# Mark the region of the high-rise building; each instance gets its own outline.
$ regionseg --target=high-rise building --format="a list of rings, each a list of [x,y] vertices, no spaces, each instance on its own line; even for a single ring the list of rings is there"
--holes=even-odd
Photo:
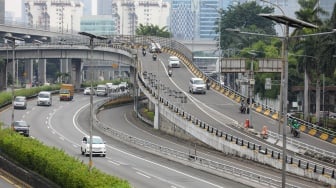
[[[169,14],[169,4],[160,0],[156,1],[152,0],[143,1],[145,0],[132,0],[134,1],[126,0],[115,0],[112,4],[112,16],[116,24],[116,28],[119,34],[127,35],[131,35],[135,34],[136,29],[140,24],[147,25],[151,25],[151,24],[159,26],[161,28],[167,25]]]
[[[220,15],[219,11],[224,8],[224,0],[197,0],[199,1],[191,0],[171,0],[171,11],[170,30],[172,33],[174,38],[184,40],[202,40],[213,39],[219,35],[216,32],[216,27],[218,27],[216,23]]]
[[[193,7],[191,0],[172,0],[171,2],[170,21],[169,25],[170,31],[175,39],[186,40],[192,40],[194,35],[195,30],[194,27],[195,23],[196,11]]]
[[[83,4],[83,15],[86,16],[92,15],[92,0],[80,0]]]
[[[26,0],[25,7],[28,20],[28,25],[35,28],[39,28],[43,29],[50,30],[62,33],[74,33],[80,30],[80,19],[83,13],[83,4],[77,1],[67,0]]]
[[[0,0],[0,24],[4,24],[5,22],[5,0]]]
[[[201,39],[213,39],[217,37],[219,35],[216,32],[218,26],[217,23],[219,19],[221,9],[223,8],[220,0],[200,0],[199,11],[199,17],[198,15],[199,23],[199,36],[197,36]]]
[[[97,35],[112,35],[117,34],[117,30],[115,29],[115,25],[111,15],[93,15],[95,16],[89,15],[91,16],[83,16],[81,19],[81,29],[79,30],[91,33]]]
[[[112,15],[112,2],[114,1],[110,0],[97,0],[97,15]]]

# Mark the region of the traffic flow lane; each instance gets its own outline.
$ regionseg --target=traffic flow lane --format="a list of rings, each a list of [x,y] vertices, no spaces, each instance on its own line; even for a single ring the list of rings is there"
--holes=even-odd
[[[116,108],[106,109],[102,111],[98,114],[98,119],[103,123],[112,126],[110,127],[119,131],[124,132],[132,136],[169,148],[179,151],[189,153],[187,152],[193,153],[195,152],[200,157],[208,159],[245,170],[259,174],[262,176],[268,177],[281,181],[281,172],[277,170],[267,168],[263,168],[263,166],[257,165],[253,163],[242,163],[241,159],[226,157],[221,153],[212,149],[198,146],[196,148],[195,145],[184,140],[174,138],[153,129],[144,123],[140,122],[134,115],[132,111],[132,105],[127,105]],[[288,182],[299,187],[310,187],[314,184],[311,180],[307,180],[301,179],[299,182],[296,177],[288,176]],[[316,186],[320,186],[317,182]]]
[[[239,113],[239,104],[230,99],[216,91],[212,90],[208,91],[206,95],[191,95],[206,104],[212,105],[211,107],[215,110],[239,122],[240,123],[244,123],[246,119],[249,119],[249,115]],[[194,77],[190,71],[182,68],[186,68],[182,65],[181,68],[174,68],[173,73],[174,76],[171,79],[166,76],[162,76],[159,78],[165,79],[161,82],[167,83],[173,81],[170,86],[176,84],[176,90],[182,89],[186,93],[188,92],[186,88],[187,88],[190,77]],[[262,115],[258,113],[252,113],[252,121],[255,130],[260,132],[263,126],[267,125],[270,131],[274,132],[278,132],[279,129],[278,122],[268,117]],[[317,148],[321,148],[327,151],[334,152],[335,145],[329,143],[308,135],[301,136],[298,140],[309,145],[317,146]],[[209,118],[208,116],[201,112],[198,117],[202,120],[217,128],[224,128],[221,126],[217,126],[221,123],[212,122],[213,118]],[[170,56],[166,54],[159,54],[159,59],[166,67],[168,59],[164,59]],[[150,63],[144,64],[143,65],[143,70],[153,70]],[[191,105],[189,112],[194,112],[195,106]],[[291,136],[287,128],[287,133],[288,137],[292,137]],[[282,134],[282,127],[280,130],[280,134]],[[184,106],[189,107],[185,103]],[[164,73],[163,69],[161,72]],[[244,136],[241,137],[244,138]]]

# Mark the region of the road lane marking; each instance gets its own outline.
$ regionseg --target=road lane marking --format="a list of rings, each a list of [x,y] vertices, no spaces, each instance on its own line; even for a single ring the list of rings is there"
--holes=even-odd
[[[178,174],[183,175],[190,178],[204,183],[210,185],[214,187],[222,188],[222,186],[221,186],[205,180],[191,175],[177,170],[166,166],[149,160],[135,155],[127,152],[115,147],[114,147],[107,144],[105,145],[112,150],[116,150],[116,151],[124,154],[146,162],[151,164],[154,165],[158,166],[167,170],[169,170]],[[80,111],[81,111],[85,108],[91,104],[86,104],[76,111],[73,117],[73,124],[78,131],[84,135],[88,135],[86,133],[77,126],[77,117]]]
[[[120,166],[120,164],[116,162],[111,161],[113,160],[108,160],[108,162],[113,164],[117,166]]]
[[[144,174],[140,172],[136,172],[136,173],[149,179],[151,178],[151,177]]]
[[[180,188],[184,188],[184,186],[178,185],[168,180],[152,174],[136,168],[132,168],[135,170],[140,172],[144,174],[146,174],[155,178],[161,181],[165,182],[172,185],[171,186],[171,187]]]

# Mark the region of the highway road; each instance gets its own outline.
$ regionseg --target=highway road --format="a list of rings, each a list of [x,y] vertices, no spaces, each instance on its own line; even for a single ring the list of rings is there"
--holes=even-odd
[[[197,170],[147,153],[128,146],[104,135],[100,132],[94,129],[93,134],[102,136],[108,145],[107,157],[94,157],[94,166],[109,174],[115,175],[123,179],[127,179],[134,187],[141,188],[156,187],[159,185],[162,187],[248,187],[239,183]],[[36,100],[29,101],[27,110],[15,110],[15,120],[21,119],[27,121],[31,127],[31,137],[39,140],[47,145],[59,148],[67,152],[68,154],[77,158],[88,164],[88,157],[80,155],[80,149],[79,145],[84,134],[88,134],[89,114],[88,110],[89,96],[76,95],[74,101],[70,102],[59,102],[57,96],[53,96],[53,103],[52,107],[36,106]],[[2,112],[0,120],[9,126],[11,119],[11,110],[10,108]],[[94,100],[99,100],[104,99],[96,96]]]
[[[140,60],[142,63],[142,70],[156,75],[155,79],[160,80],[160,83],[172,90],[181,91],[188,97],[188,102],[183,104],[178,104],[187,112],[197,117],[212,126],[243,139],[266,147],[274,150],[281,151],[281,147],[275,147],[273,143],[265,142],[241,131],[232,126],[232,122],[236,122],[243,124],[245,120],[250,118],[248,114],[241,114],[238,109],[240,105],[224,95],[214,90],[209,90],[205,95],[199,94],[192,94],[188,92],[188,83],[190,78],[195,76],[183,65],[179,68],[174,68],[172,77],[167,76],[167,69],[169,54],[160,53],[157,61],[152,61],[150,54],[145,57],[141,56]],[[256,131],[260,132],[264,125],[268,126],[269,130],[273,132],[278,132],[279,129],[278,122],[270,118],[254,112],[252,114],[252,123]],[[296,138],[301,142],[331,152],[335,152],[335,145],[302,133],[300,138]],[[176,101],[175,97],[170,97],[161,90],[162,95],[166,98],[171,99],[171,101]],[[293,138],[290,132],[287,128],[287,134],[289,138]],[[295,155],[293,152],[289,151],[288,155]],[[289,143],[286,148],[293,148]],[[325,165],[329,166],[331,164],[319,162]],[[282,127],[279,131],[282,136]]]
[[[0,170],[0,187],[3,188],[20,188],[21,186],[17,184],[17,183],[13,181],[9,178],[8,177],[7,175],[3,173],[1,169]]]
[[[106,158],[98,157],[94,159],[94,165],[104,171],[130,181],[134,187],[157,187],[158,184],[174,187],[227,187],[243,187],[241,184],[188,167],[135,149],[105,136],[95,129],[94,134],[101,135],[108,144],[108,154]],[[53,97],[54,106],[48,107],[36,106],[36,100],[29,101],[29,105],[27,110],[15,110],[15,119],[25,119],[31,126],[31,136],[42,141],[48,145],[57,147],[62,149],[86,163],[88,163],[88,158],[80,155],[79,146],[81,139],[84,134],[88,134],[88,124],[89,120],[88,111],[88,107],[89,97],[80,95],[75,95],[75,100],[71,102],[59,102],[56,96]],[[187,92],[187,83],[192,74],[183,67],[175,69],[171,79],[164,73],[166,65],[162,67],[162,62],[158,61],[154,62],[147,56],[143,65],[150,67],[153,72],[155,67],[158,71],[158,77],[165,85],[175,89],[183,89],[189,97],[188,103],[183,105],[183,108],[188,109],[201,119],[219,127],[224,128],[224,126],[219,118],[225,119],[224,122],[237,117],[238,121],[245,119],[240,116],[245,116],[232,109],[238,109],[238,105],[217,92],[212,91],[208,91],[206,95],[192,95]],[[131,122],[126,116],[127,112],[132,111],[131,107],[127,106],[113,111],[103,111],[99,116],[105,123],[112,122],[122,131],[140,138],[152,140],[151,142],[169,146],[182,151],[193,151],[193,146],[181,147],[186,144],[175,142],[175,144],[169,139],[166,140],[137,128],[137,123]],[[243,163],[239,160],[221,156],[220,154],[208,154],[209,151],[199,149],[197,153],[208,157],[220,162],[253,171],[280,179],[280,172],[261,168],[248,161]],[[312,185],[321,186],[309,181],[292,178],[287,181],[291,184],[295,184],[300,187],[311,187]],[[8,124],[10,123],[11,108],[1,113],[0,120]],[[263,122],[265,117],[255,114],[255,121]],[[160,59],[168,58],[167,54],[159,54]],[[235,134],[235,129],[225,128],[225,130]],[[95,101],[104,99],[95,96]],[[266,118],[267,123],[273,121]],[[199,108],[193,103],[190,101],[196,102]],[[185,80],[178,77],[185,76]],[[211,100],[219,100],[215,103]],[[230,113],[233,117],[229,117]]]
[[[164,187],[248,187],[239,183],[179,164],[141,151],[103,135],[100,131],[94,129],[94,134],[102,136],[107,143],[108,147],[108,154],[106,158],[100,157],[94,157],[94,166],[110,174],[126,179],[135,187],[156,187],[161,184]],[[71,102],[59,102],[56,95],[53,98],[53,106],[49,107],[37,106],[35,100],[29,101],[28,110],[15,110],[15,119],[22,119],[28,122],[31,126],[31,137],[38,139],[48,145],[63,149],[71,155],[81,160],[85,163],[88,163],[88,157],[81,156],[79,146],[81,139],[84,134],[88,134],[89,124],[89,112],[88,107],[89,97],[80,94],[75,96],[75,100]],[[112,127],[136,137],[148,140],[155,143],[182,151],[193,151],[194,147],[187,144],[183,141],[171,137],[166,139],[161,135],[157,135],[158,131],[154,131],[150,128],[132,118],[132,106],[123,106],[118,108],[103,111],[98,114],[98,118],[103,122],[111,125]],[[197,148],[197,154],[230,165],[248,170],[278,179],[280,178],[280,172],[276,170],[264,168],[248,161],[242,163],[242,159],[237,159],[224,156],[219,152],[202,148]],[[317,187],[321,185],[301,179],[291,177],[288,182],[299,187]],[[10,121],[11,108],[3,111],[0,120],[5,122],[8,125]],[[94,97],[95,101],[106,99],[102,97]]]

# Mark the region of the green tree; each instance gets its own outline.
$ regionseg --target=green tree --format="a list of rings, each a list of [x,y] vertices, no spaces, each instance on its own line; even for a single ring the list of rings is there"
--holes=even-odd
[[[281,45],[281,41],[278,39],[272,39],[269,45],[268,43],[267,43],[261,40],[251,45],[251,47],[245,48],[240,51],[240,57],[242,57],[250,59],[252,58],[251,53],[252,51],[255,55],[254,59],[255,58],[279,58],[280,56],[279,48],[277,46]],[[280,92],[280,86],[278,85],[274,85],[272,86],[272,90],[265,90],[265,82],[266,78],[270,78],[273,80],[280,80],[280,74],[278,73],[256,73],[255,76],[255,81],[254,92],[260,94],[258,95],[262,98],[269,98],[276,99]],[[254,67],[256,67],[256,60],[254,63]],[[254,68],[255,72],[259,71]]]
[[[274,27],[275,24],[271,21],[259,16],[258,14],[265,13],[273,13],[273,8],[260,6],[254,1],[245,3],[233,6],[229,6],[227,10],[221,10],[221,20],[217,22],[217,26],[220,22],[220,32],[221,38],[220,47],[222,50],[226,48],[235,47],[235,44],[242,43],[242,47],[248,47],[255,42],[261,39],[263,37],[257,36],[236,34],[225,30],[225,29],[230,28],[239,29],[243,31],[258,33],[272,34],[276,34]]]
[[[298,70],[303,70],[304,74],[304,102],[305,100],[304,109],[304,117],[306,121],[308,118],[308,86],[310,81],[314,78],[316,79],[316,117],[319,121],[320,101],[320,77],[322,72],[327,71],[323,68],[326,62],[322,62],[323,54],[323,49],[325,44],[320,40],[326,36],[320,36],[318,37],[306,37],[303,41],[299,38],[294,44],[294,50],[301,53],[301,57],[299,59]],[[299,11],[295,12],[298,19],[311,23],[323,28],[323,22],[318,15],[324,15],[327,13],[319,7],[319,0],[299,0],[298,2],[301,7]],[[297,29],[293,31],[293,36],[298,36],[306,34],[310,34],[322,31],[326,29]],[[336,68],[332,65],[330,68],[334,70]]]
[[[136,35],[140,35],[151,36],[163,37],[167,38],[171,37],[171,33],[169,32],[168,31],[166,26],[161,28],[159,26],[151,24],[152,25],[146,25],[140,24],[138,28],[136,30]]]

